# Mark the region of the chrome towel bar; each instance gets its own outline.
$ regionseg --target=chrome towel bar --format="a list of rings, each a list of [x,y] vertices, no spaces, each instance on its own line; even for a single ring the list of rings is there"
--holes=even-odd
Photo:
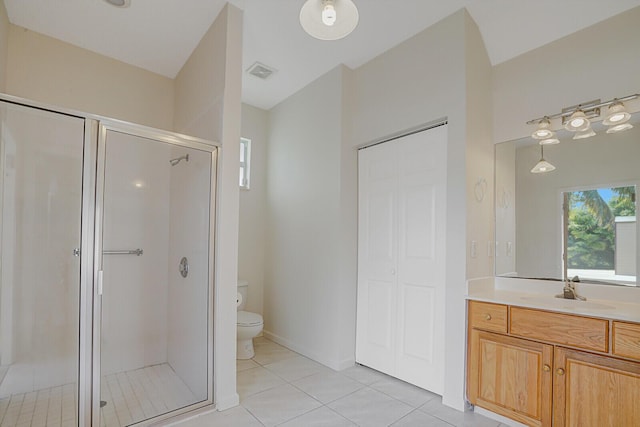
[[[144,253],[142,249],[135,249],[133,250],[107,250],[103,251],[103,255],[133,255],[140,256]]]

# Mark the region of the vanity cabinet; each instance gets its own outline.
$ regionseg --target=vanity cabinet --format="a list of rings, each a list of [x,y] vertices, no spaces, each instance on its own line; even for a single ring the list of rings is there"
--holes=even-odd
[[[610,426],[640,426],[640,416],[640,363],[560,347],[555,349],[554,365],[555,369],[553,398],[554,402],[553,412],[554,426],[595,426],[599,427]]]
[[[601,427],[640,426],[640,377],[640,325],[632,323],[477,301],[468,301],[468,319],[467,396],[470,403],[530,426],[560,426]]]

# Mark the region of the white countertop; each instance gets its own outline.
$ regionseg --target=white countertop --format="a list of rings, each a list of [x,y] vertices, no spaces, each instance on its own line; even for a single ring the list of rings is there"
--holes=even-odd
[[[477,279],[468,281],[468,290],[467,299],[525,307],[594,317],[635,322],[640,323],[640,302],[636,299],[640,297],[640,288],[627,289],[608,286],[603,289],[592,290],[585,284],[578,284],[578,293],[587,297],[587,301],[571,300],[554,297],[562,291],[562,282],[540,283],[523,282],[519,279],[498,278]],[[611,298],[602,299],[603,292]],[[592,294],[600,298],[591,298]]]

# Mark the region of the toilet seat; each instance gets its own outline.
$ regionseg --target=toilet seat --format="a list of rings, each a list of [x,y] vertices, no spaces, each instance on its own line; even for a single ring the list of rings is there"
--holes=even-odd
[[[263,319],[261,315],[256,313],[244,311],[237,311],[237,326],[245,327],[250,326],[255,326],[263,324]]]

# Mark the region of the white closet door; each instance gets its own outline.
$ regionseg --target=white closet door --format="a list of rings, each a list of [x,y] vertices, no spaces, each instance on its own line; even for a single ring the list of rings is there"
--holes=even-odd
[[[359,151],[359,257],[356,361],[439,394],[443,391],[444,345],[445,226],[446,218],[446,125]]]
[[[358,261],[357,324],[356,360],[360,363],[369,366],[386,373],[393,373],[396,334],[397,302],[396,268],[397,262],[397,152],[392,144],[382,144],[359,152],[359,230]]]

